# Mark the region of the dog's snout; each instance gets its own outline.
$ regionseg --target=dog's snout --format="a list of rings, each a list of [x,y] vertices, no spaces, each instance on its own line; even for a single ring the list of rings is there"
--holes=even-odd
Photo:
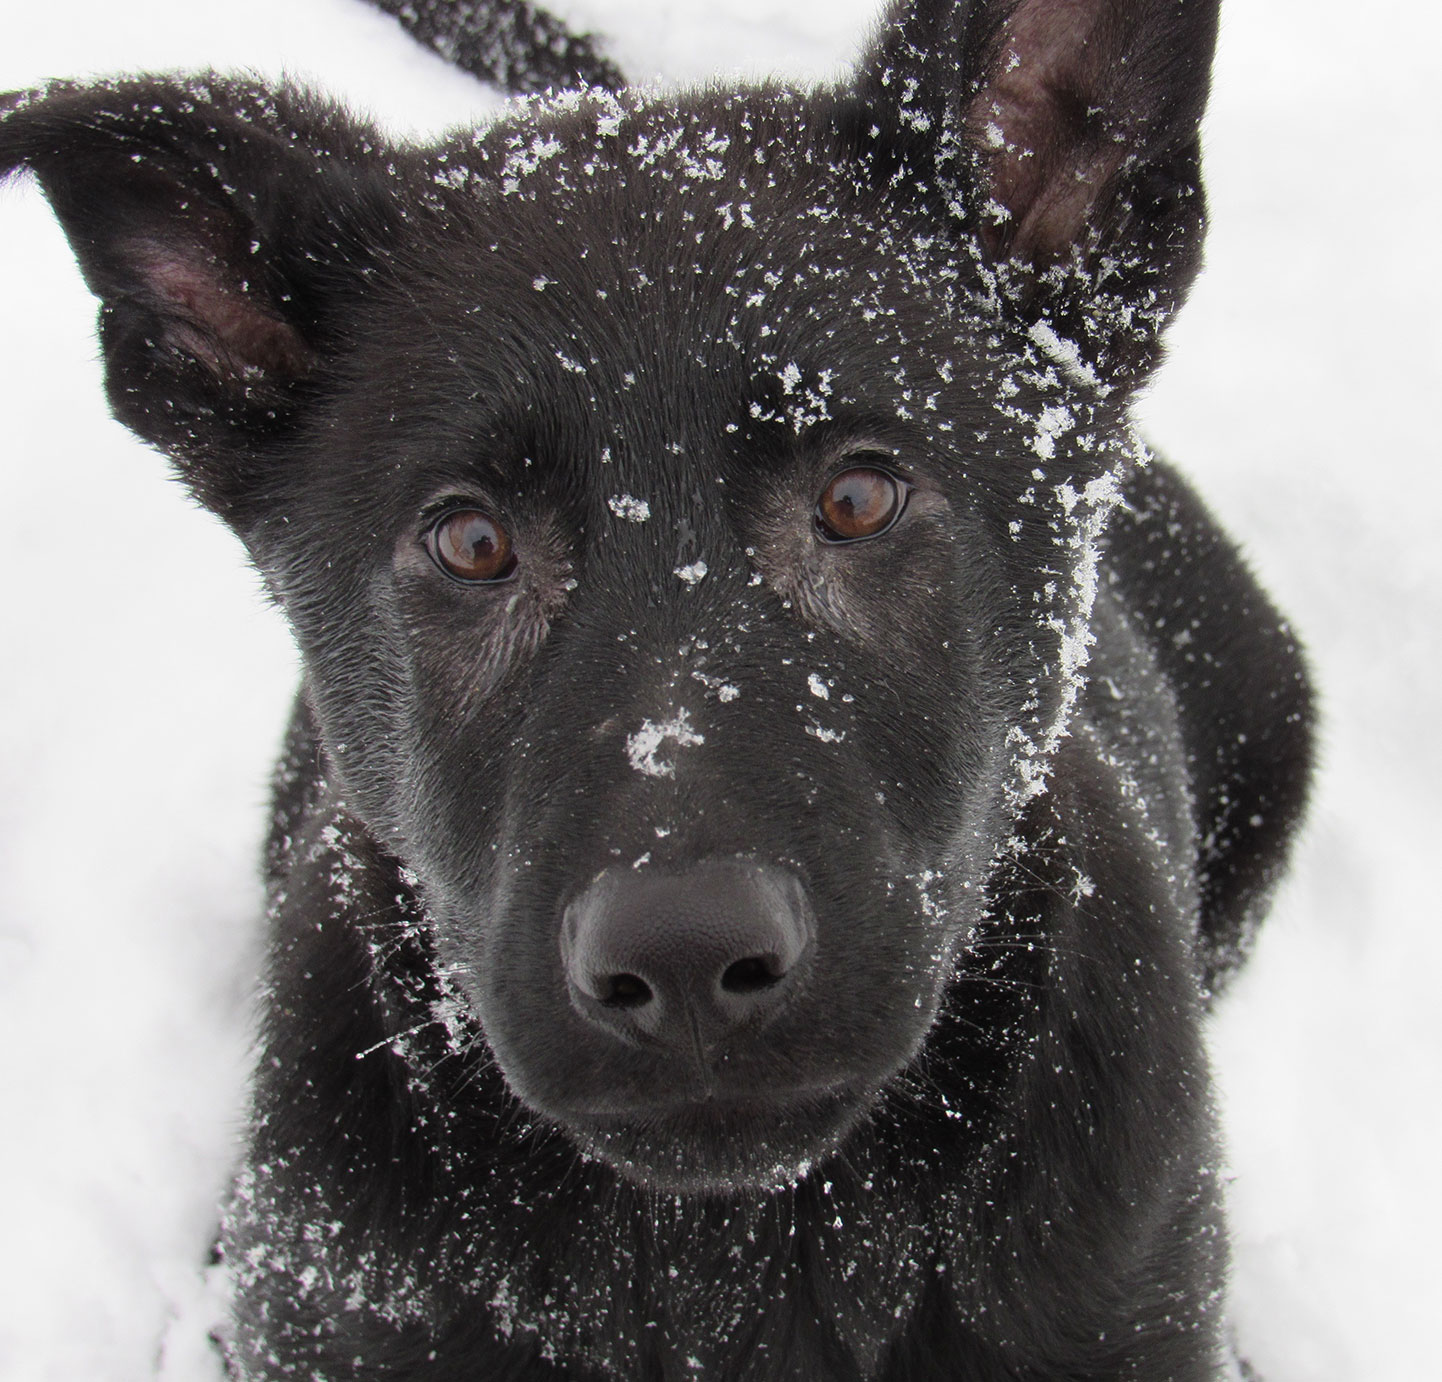
[[[702,861],[676,873],[611,869],[598,876],[565,910],[561,936],[562,959],[573,1003],[583,1015],[619,1036],[644,1037],[689,1050],[769,1021],[798,987],[814,946],[814,917],[801,881],[783,867],[744,858]]]

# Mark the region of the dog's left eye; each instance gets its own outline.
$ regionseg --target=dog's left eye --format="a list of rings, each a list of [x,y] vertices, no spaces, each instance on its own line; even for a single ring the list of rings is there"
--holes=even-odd
[[[462,508],[442,514],[427,530],[424,539],[428,553],[439,568],[454,580],[470,584],[492,583],[506,580],[515,573],[516,562],[510,537],[506,530],[488,514],[476,509]]]
[[[854,542],[879,536],[891,528],[905,509],[911,487],[886,469],[870,466],[852,466],[833,476],[819,497],[813,514],[819,537],[830,543]]]

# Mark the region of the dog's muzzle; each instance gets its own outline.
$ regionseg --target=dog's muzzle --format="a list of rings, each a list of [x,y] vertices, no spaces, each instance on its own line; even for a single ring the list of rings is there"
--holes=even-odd
[[[677,872],[615,867],[602,872],[566,907],[561,930],[562,961],[572,1003],[585,1018],[627,1043],[668,1050],[702,1060],[717,1045],[743,1034],[749,1038],[765,1027],[801,988],[815,948],[815,919],[802,882],[786,868],[744,857],[702,861]]]

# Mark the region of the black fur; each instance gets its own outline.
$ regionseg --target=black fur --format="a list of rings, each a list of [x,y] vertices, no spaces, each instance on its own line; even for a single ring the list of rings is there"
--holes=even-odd
[[[1243,956],[1303,806],[1309,750],[1309,695],[1296,643],[1195,496],[1131,436],[1126,409],[1197,266],[1202,222],[1197,140],[1216,12],[1171,0],[1023,0],[1022,5],[902,4],[847,86],[556,98],[433,148],[401,149],[313,96],[222,79],[133,81],[12,98],[0,128],[0,172],[29,167],[48,192],[98,297],[111,403],[242,536],[302,647],[306,678],[279,773],[268,857],[272,939],[251,1145],[228,1210],[223,1248],[238,1283],[230,1363],[243,1378],[578,1379],[1206,1379],[1223,1373],[1226,1252],[1201,1017],[1211,992]],[[815,516],[833,476],[856,467],[900,477],[906,507],[883,532],[837,543]],[[487,514],[509,534],[516,563],[492,583],[456,584],[435,559],[435,523],[458,508]]]
[[[599,53],[593,36],[574,34],[544,10],[524,0],[370,0],[376,7],[395,16],[416,40],[460,68],[515,95],[583,85],[614,90],[625,84],[617,66]]]

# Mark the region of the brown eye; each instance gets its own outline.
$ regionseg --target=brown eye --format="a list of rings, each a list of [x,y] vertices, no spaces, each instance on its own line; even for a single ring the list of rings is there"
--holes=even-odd
[[[442,515],[426,533],[425,542],[430,556],[446,574],[459,581],[469,583],[486,583],[504,580],[513,574],[516,566],[509,535],[495,520],[477,509],[457,509]]]
[[[886,470],[867,466],[859,466],[844,470],[831,479],[819,497],[814,514],[819,535],[826,541],[834,543],[850,542],[878,536],[890,529],[905,508],[910,487]]]

